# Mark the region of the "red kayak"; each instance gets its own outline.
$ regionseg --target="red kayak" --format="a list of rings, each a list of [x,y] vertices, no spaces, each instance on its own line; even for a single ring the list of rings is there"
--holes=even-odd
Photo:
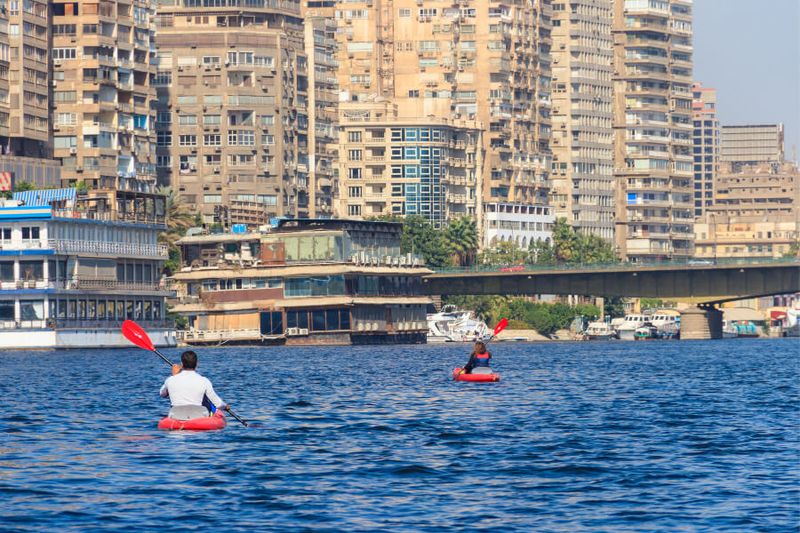
[[[461,374],[461,368],[455,368],[453,372],[453,376],[454,380],[458,381],[473,382],[496,382],[500,381],[500,375],[495,373],[487,374],[477,374],[473,373],[467,374]]]
[[[226,419],[223,413],[218,410],[214,415],[198,418],[186,420],[179,420],[166,417],[160,420],[158,424],[158,429],[165,430],[209,431],[222,429],[226,427]]]

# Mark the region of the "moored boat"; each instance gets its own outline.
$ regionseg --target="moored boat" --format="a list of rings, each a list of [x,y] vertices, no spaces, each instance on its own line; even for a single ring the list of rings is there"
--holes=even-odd
[[[615,334],[611,325],[605,322],[596,321],[590,323],[585,331],[585,335],[590,340],[609,340],[615,338]]]

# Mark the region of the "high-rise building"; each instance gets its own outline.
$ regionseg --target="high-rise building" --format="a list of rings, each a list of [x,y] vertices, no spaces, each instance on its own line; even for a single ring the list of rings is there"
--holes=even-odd
[[[762,163],[774,163],[781,164],[784,160],[784,124],[771,124],[769,125],[744,125],[722,126],[721,131],[721,154],[720,158],[721,164],[727,166],[734,172],[745,166],[756,166]]]
[[[692,0],[619,0],[614,5],[615,158],[617,226],[615,235],[620,256],[634,262],[642,262],[691,256],[693,249],[693,224],[692,91]]]
[[[447,221],[467,215],[477,219],[482,201],[481,195],[483,154],[481,125],[477,122],[434,117],[397,117],[397,107],[387,102],[369,104],[362,103],[340,103],[341,117],[339,127],[339,168],[340,184],[338,212],[343,217],[372,217],[382,215],[422,215],[438,228],[444,226]]]
[[[348,112],[352,119],[361,105],[367,115],[372,104],[387,100],[396,107],[397,120],[426,125],[420,118],[430,117],[432,121],[468,121],[482,123],[484,130],[482,141],[484,150],[482,200],[488,202],[516,202],[541,206],[548,202],[551,158],[550,90],[551,2],[547,0],[498,2],[494,0],[466,0],[458,4],[443,0],[420,2],[416,0],[370,1],[338,3],[335,15],[338,25],[339,55],[339,81],[342,101],[349,101]],[[406,205],[416,205],[415,192],[413,187],[396,198],[401,214],[407,214]],[[397,165],[419,165],[419,154],[411,150],[395,160]],[[432,194],[443,194],[445,185],[440,179],[431,179]],[[349,187],[347,175],[340,174],[340,190]],[[437,215],[432,212],[428,214],[435,223]],[[447,159],[449,147],[441,155]]]
[[[299,0],[233,0],[223,1],[185,0],[181,2],[161,2],[156,20],[158,57],[155,79],[158,95],[157,134],[159,178],[175,187],[187,205],[201,214],[204,223],[232,223],[263,224],[276,215],[307,217],[314,213],[313,191],[318,190],[309,171],[309,67],[304,46],[304,29]]]
[[[338,140],[336,130],[338,118],[338,100],[336,22],[331,16],[332,10],[323,6],[312,7],[308,4],[320,4],[313,1],[303,3],[303,14],[305,26],[305,53],[308,60],[308,122],[308,182],[317,186],[309,187],[309,216],[314,217],[332,216],[335,190],[335,166]]]
[[[757,216],[767,219],[776,215],[800,215],[800,170],[792,163],[764,163],[757,166],[741,167],[737,172],[731,172],[724,169],[717,177],[715,200],[714,205],[708,209],[709,212],[726,214],[732,216]]]
[[[113,1],[97,3],[52,3],[53,31],[52,55],[54,84],[53,123],[55,156],[63,162],[62,179],[72,182],[83,181],[92,189],[127,188],[120,180],[134,179],[154,181],[154,133],[151,114],[151,105],[154,93],[150,85],[153,29],[152,22],[153,7],[149,0],[137,0],[133,2]]]
[[[50,27],[48,21],[48,2],[44,0],[25,0],[25,1],[2,2],[0,13],[0,148],[3,153],[38,158],[50,157],[49,104],[49,53]]]
[[[614,236],[613,116],[612,47],[612,0],[575,0],[565,3],[553,3],[552,38],[552,119],[553,127],[552,206],[556,217],[564,217],[578,232],[597,235],[613,242]]]
[[[717,94],[716,89],[704,87],[697,81],[692,87],[693,95],[693,128],[694,188],[694,211],[695,217],[701,216],[709,206],[713,205],[714,197],[714,184],[716,175],[719,169],[719,123],[716,111]]]

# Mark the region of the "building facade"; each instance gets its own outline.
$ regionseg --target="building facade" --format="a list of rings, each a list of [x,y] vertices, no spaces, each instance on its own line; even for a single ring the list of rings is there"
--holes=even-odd
[[[308,7],[312,2],[305,2],[303,14],[305,23],[305,52],[308,59],[308,122],[308,182],[316,185],[309,188],[309,217],[331,217],[336,191],[336,164],[338,153],[337,139],[338,102],[336,22],[326,14],[330,9]]]
[[[553,125],[552,148],[553,157],[552,174],[552,205],[555,216],[565,218],[578,232],[597,235],[609,241],[614,240],[614,216],[613,136],[612,27],[613,15],[612,0],[579,0],[553,3],[552,32],[552,121]]]
[[[53,127],[54,156],[63,162],[62,179],[67,183],[84,182],[90,189],[110,191],[125,189],[152,188],[155,183],[155,134],[152,111],[154,91],[151,86],[152,62],[155,56],[153,15],[155,5],[151,0],[113,1],[94,3],[52,3]]]
[[[177,189],[186,204],[201,215],[204,223],[260,225],[277,215],[308,217],[315,209],[314,197],[324,198],[331,188],[327,180],[320,180],[320,187],[328,190],[316,195],[315,173],[310,173],[309,92],[317,89],[309,84],[309,64],[304,46],[304,29],[299,1],[293,0],[231,0],[224,2],[209,0],[186,0],[181,2],[160,2],[157,23],[158,62],[155,80],[158,96],[156,127],[159,179]]]
[[[518,247],[526,250],[536,241],[550,242],[552,237],[552,228],[555,222],[554,208],[550,206],[535,206],[524,204],[498,203],[484,204],[483,225],[483,246],[493,248],[502,242],[512,243]]]
[[[440,119],[431,117],[399,118],[396,114],[396,107],[385,103],[369,105],[344,103],[340,104],[339,151],[338,173],[340,186],[338,212],[347,217],[361,217],[419,215],[425,217],[437,228],[443,227],[447,221],[467,215],[477,219],[480,213],[483,160],[482,131],[479,124],[473,121]]]
[[[694,235],[692,226],[694,211],[692,192],[693,171],[692,142],[692,0],[625,0],[614,3],[614,60],[615,158],[617,226],[615,234],[618,253],[622,258],[635,262],[691,257]]]
[[[181,333],[181,339],[190,344],[228,343],[305,345],[310,344],[341,345],[350,344],[424,343],[427,335],[426,308],[433,300],[421,294],[422,276],[430,272],[409,254],[400,254],[401,224],[333,219],[284,220],[269,233],[224,234],[183,237],[179,242],[185,267],[174,276],[179,296],[171,309],[189,320],[189,329]]]
[[[48,158],[52,152],[50,147],[49,108],[50,75],[49,71],[50,33],[48,2],[44,0],[26,0],[22,2],[4,2],[0,11],[0,153],[37,158]]]
[[[338,26],[340,99],[365,108],[385,100],[396,106],[398,120],[419,121],[420,117],[451,121],[476,121],[484,126],[482,201],[511,202],[547,205],[550,183],[551,152],[550,86],[551,0],[498,2],[491,0],[475,0],[456,4],[440,0],[421,3],[415,0],[341,2],[334,11]]]
[[[706,210],[709,212],[729,216],[755,216],[767,219],[777,216],[797,216],[800,203],[800,172],[794,163],[784,163],[780,165],[776,163],[766,163],[755,167],[740,167],[738,171],[723,170],[718,177],[716,185],[716,199],[714,205]]]
[[[693,148],[694,170],[694,211],[695,217],[700,217],[714,202],[714,187],[716,176],[719,170],[720,132],[720,127],[716,109],[717,94],[715,89],[703,87],[701,83],[695,83],[692,88],[693,94]]]
[[[161,281],[161,271],[167,256],[166,247],[158,244],[158,233],[164,229],[163,216],[158,223],[131,223],[110,218],[96,220],[85,207],[90,198],[77,195],[75,189],[46,189],[15,193],[13,200],[0,200],[0,349],[129,347],[130,343],[121,335],[120,326],[125,319],[135,320],[145,327],[157,346],[174,346],[176,342],[174,324],[166,315],[166,297],[172,294]]]
[[[712,260],[734,258],[780,258],[789,253],[792,245],[800,241],[800,228],[797,215],[775,215],[768,217],[747,215],[741,216],[730,216],[724,213],[719,214],[709,211],[695,222],[695,257]]]
[[[746,166],[756,166],[763,163],[772,164],[781,164],[784,160],[784,124],[772,124],[770,125],[730,125],[721,127],[721,145],[720,162],[735,172]]]

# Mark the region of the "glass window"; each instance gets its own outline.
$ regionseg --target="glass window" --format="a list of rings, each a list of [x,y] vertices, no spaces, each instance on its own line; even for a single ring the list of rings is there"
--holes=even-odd
[[[5,321],[15,321],[14,310],[14,301],[0,301],[0,320]]]
[[[14,262],[0,262],[0,281],[14,281]]]
[[[43,278],[43,261],[20,261],[20,279],[27,281],[42,280]]]
[[[44,319],[44,300],[20,300],[20,320],[40,320]]]
[[[325,322],[325,318],[326,312],[323,310],[316,310],[312,312],[312,331],[326,331]]]

